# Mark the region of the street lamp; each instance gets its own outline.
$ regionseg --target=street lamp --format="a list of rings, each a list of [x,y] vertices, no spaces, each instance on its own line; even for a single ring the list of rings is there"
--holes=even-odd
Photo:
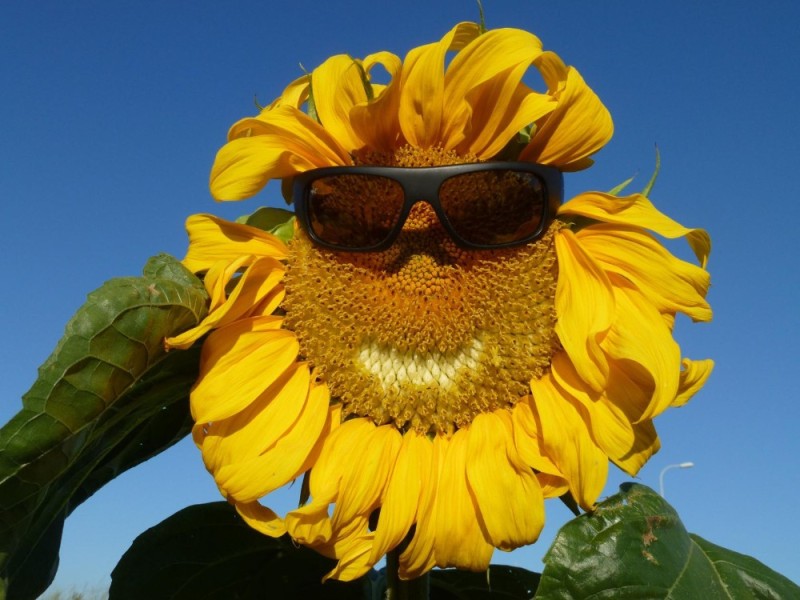
[[[665,472],[671,469],[676,468],[682,468],[680,469],[690,468],[694,466],[694,462],[684,462],[677,464],[672,464],[665,467],[661,470],[659,478],[659,483],[660,495],[664,498],[664,485],[663,481]]]

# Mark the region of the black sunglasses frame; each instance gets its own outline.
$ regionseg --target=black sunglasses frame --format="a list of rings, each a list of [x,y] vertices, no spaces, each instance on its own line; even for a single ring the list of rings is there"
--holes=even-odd
[[[398,237],[413,206],[419,202],[426,202],[432,206],[442,226],[459,246],[470,249],[496,249],[530,243],[542,235],[554,217],[563,199],[563,174],[555,167],[535,163],[517,162],[488,162],[426,167],[402,167],[366,165],[327,167],[310,170],[296,175],[292,183],[292,196],[298,221],[313,242],[322,247],[336,251],[351,252],[376,252],[388,249]],[[541,221],[536,231],[519,240],[498,244],[476,244],[464,239],[454,230],[440,203],[439,190],[446,180],[459,175],[492,171],[513,171],[533,174],[544,185],[544,198]],[[397,182],[404,192],[404,203],[395,225],[384,240],[377,244],[367,247],[350,247],[329,243],[319,238],[314,232],[308,208],[310,192],[314,181],[337,175],[367,175],[386,178]]]

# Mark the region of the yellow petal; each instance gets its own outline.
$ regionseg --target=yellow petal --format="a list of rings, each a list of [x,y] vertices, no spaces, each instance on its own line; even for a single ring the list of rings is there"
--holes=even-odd
[[[239,321],[214,331],[204,343],[200,363],[200,375],[191,394],[192,415],[197,423],[208,423],[234,415],[249,405],[281,375],[296,359],[300,347],[293,332],[279,329],[282,320],[274,317],[255,317]]]
[[[571,493],[577,502],[586,510],[592,509],[606,482],[608,469],[608,459],[590,435],[588,416],[574,399],[554,381],[552,374],[549,373],[541,378],[532,380],[531,385],[534,401],[534,408],[539,418],[542,441],[549,456],[554,461],[569,483]]]
[[[273,442],[268,439],[266,449],[252,458],[247,457],[248,452],[239,445],[238,462],[231,461],[223,463],[214,474],[219,487],[227,492],[228,496],[243,502],[251,502],[281,487],[301,474],[309,454],[318,442],[328,415],[327,410],[329,398],[326,387],[314,387],[307,395],[307,400],[302,396],[294,398],[302,406],[298,419],[286,425],[265,429],[265,439],[268,434],[273,438],[283,429],[284,433]],[[261,444],[254,442],[253,447],[258,448]]]
[[[245,255],[251,255],[255,257],[271,257],[281,261],[287,257],[288,248],[282,241],[273,235],[257,228],[228,221],[207,214],[199,214],[188,217],[186,224],[190,242],[188,251],[183,263],[186,268],[195,273],[208,270],[218,262],[233,262]]]
[[[604,222],[641,227],[655,232],[660,235],[671,239],[685,236],[703,268],[705,268],[711,248],[711,242],[708,233],[702,229],[691,229],[684,227],[659,211],[655,207],[644,195],[636,194],[626,197],[620,197],[598,192],[589,192],[577,196],[560,207],[557,215],[575,214]]]
[[[698,360],[692,360],[684,358],[682,362],[683,369],[680,374],[680,378],[679,391],[671,405],[676,407],[685,405],[697,391],[704,386],[714,367],[714,361],[710,359]]]
[[[512,417],[514,437],[514,444],[522,461],[529,465],[535,471],[541,487],[544,498],[549,498],[561,496],[568,491],[568,484],[561,473],[552,461],[544,453],[538,431],[539,427],[530,404],[530,396],[518,401],[512,412]]]
[[[265,112],[257,118],[246,119],[236,124],[229,135],[232,139],[219,150],[210,174],[210,188],[212,196],[218,200],[239,200],[256,194],[270,179],[281,179],[313,168],[351,164],[351,160],[347,152],[325,128],[296,108],[286,105]]]
[[[669,329],[653,306],[639,292],[620,281],[615,281],[614,287],[617,310],[613,324],[603,342],[603,348],[616,367],[630,376],[631,381],[646,382],[642,390],[649,398],[648,404],[637,421],[651,419],[669,407],[677,394],[680,368],[680,348],[674,340]]]
[[[599,395],[586,388],[584,383],[575,371],[565,353],[559,353],[554,357],[551,367],[552,376],[562,390],[582,405],[588,416],[588,423],[593,439],[604,453],[629,474],[635,475],[641,467],[658,448],[658,439],[651,424],[634,425],[626,411],[616,402],[624,400],[621,394]]]
[[[535,93],[522,84],[512,87],[512,83],[518,76],[512,71],[500,75],[497,81],[485,82],[468,97],[471,118],[468,127],[462,128],[470,133],[458,147],[459,152],[475,154],[479,159],[488,160],[499,154],[518,132],[554,109],[556,104],[549,96]],[[448,139],[455,140],[458,136],[452,135]],[[515,70],[523,71],[522,67]]]
[[[410,431],[403,435],[401,447],[399,452],[386,489],[386,495],[382,504],[376,529],[374,541],[369,560],[374,564],[388,551],[394,548],[403,541],[415,520],[423,489],[429,485],[431,477],[429,471],[432,459],[432,445],[426,436]]]
[[[310,86],[310,78],[308,74],[304,74],[292,82],[285,88],[280,97],[272,108],[283,105],[291,106],[299,110],[306,101],[308,97]]]
[[[448,50],[462,47],[479,34],[479,27],[473,23],[459,23],[438,42],[418,47],[409,52],[403,64],[401,93],[399,100],[399,120],[401,129],[408,143],[419,148],[428,148],[437,144],[448,145],[447,140],[442,138],[441,132],[443,121],[444,95],[444,69],[445,55]]]
[[[577,234],[582,246],[605,270],[622,275],[632,282],[660,312],[682,312],[696,321],[709,321],[712,316],[711,308],[705,299],[710,283],[709,273],[696,265],[675,258],[652,236],[638,229],[614,224],[598,224],[581,229]]]
[[[530,33],[517,29],[499,29],[486,32],[471,41],[454,57],[445,74],[443,139],[447,141],[444,148],[458,147],[462,153],[472,153],[481,158],[490,158],[497,154],[518,131],[540,118],[555,108],[556,103],[550,96],[536,94],[521,82],[524,74],[542,50],[540,40]]]
[[[329,58],[313,71],[311,76],[314,104],[322,126],[347,150],[351,152],[362,147],[364,143],[354,131],[350,121],[350,111],[356,105],[367,101],[367,94],[364,84],[364,72],[362,66],[348,55],[337,55]]]
[[[361,439],[354,454],[342,455],[334,458],[340,461],[342,472],[340,490],[332,519],[334,530],[338,529],[358,515],[367,516],[376,508],[388,482],[390,472],[401,446],[401,435],[393,425],[385,425],[375,428]],[[352,460],[356,456],[359,460]]]
[[[346,421],[331,433],[322,450],[321,454],[310,475],[310,492],[315,501],[333,502],[339,496],[342,477],[347,470],[352,467],[352,457],[358,456],[366,438],[374,431],[375,425],[367,418],[354,418]]]
[[[540,486],[532,470],[522,463],[514,446],[510,413],[499,411],[503,414],[489,413],[478,414],[469,427],[466,467],[467,480],[490,542],[496,547],[505,550],[511,550],[525,544],[533,543],[538,537],[544,524],[544,500]]]
[[[280,537],[286,533],[286,528],[284,522],[275,512],[268,508],[261,505],[257,502],[250,503],[237,503],[235,506],[238,513],[249,526],[263,534],[275,538]]]
[[[335,543],[332,554],[338,561],[337,566],[324,576],[322,580],[324,582],[331,578],[341,581],[352,581],[365,575],[374,565],[370,560],[370,552],[373,544],[374,534],[367,532],[365,523],[362,531],[355,535],[350,535]]]
[[[203,455],[206,466],[213,473],[226,464],[238,464],[256,458],[270,448],[293,427],[306,404],[310,383],[310,373],[306,363],[296,363],[291,366],[249,406],[232,417],[216,421],[206,426]]]
[[[398,114],[401,84],[399,74],[402,65],[399,57],[387,52],[381,52],[369,56],[364,59],[364,68],[368,73],[375,65],[380,64],[387,70],[391,79],[390,83],[383,87],[373,84],[374,100],[353,107],[350,112],[350,116],[352,127],[355,133],[370,149],[380,152],[390,152],[400,145],[399,139],[401,135]]]
[[[467,484],[467,468],[469,444],[469,432],[465,429],[460,429],[453,434],[448,443],[436,496],[436,505],[434,554],[437,566],[444,568],[453,567],[474,571],[485,571],[488,567],[494,548],[485,537],[481,527],[473,497]]]
[[[211,266],[203,278],[203,283],[210,297],[209,308],[209,312],[213,312],[223,305],[224,305],[228,298],[228,290],[233,279],[243,270],[257,260],[257,257],[249,255],[242,255],[232,261],[219,261]]]
[[[555,239],[559,270],[555,301],[557,320],[555,330],[564,348],[583,379],[596,391],[603,390],[609,373],[607,360],[600,346],[610,327],[615,310],[615,302],[610,282],[603,271],[583,248],[571,230],[561,229]]]
[[[399,576],[403,579],[411,579],[419,577],[434,567],[436,563],[434,548],[436,533],[436,503],[439,485],[445,463],[445,457],[449,441],[443,436],[435,436],[431,445],[430,463],[423,466],[423,472],[429,474],[427,482],[422,487],[414,535],[400,556]]]
[[[594,92],[586,84],[576,69],[566,66],[558,56],[551,52],[543,52],[535,61],[548,87],[549,93],[558,101],[558,106],[536,124],[536,129],[530,143],[521,154],[520,159],[545,164],[555,165],[565,171],[578,170],[592,164],[588,157],[604,146],[613,134],[613,124],[610,114]]]
[[[317,548],[322,551],[320,547],[332,538],[332,529],[328,511],[328,502],[315,501],[287,513],[284,521],[288,532],[292,538],[302,544]],[[329,556],[329,553],[324,553]]]
[[[281,280],[285,271],[282,263],[270,258],[261,258],[253,263],[243,274],[230,296],[219,306],[210,312],[198,326],[183,333],[165,340],[166,347],[175,348],[187,348],[211,329],[222,327],[234,321],[247,316],[274,290]]]

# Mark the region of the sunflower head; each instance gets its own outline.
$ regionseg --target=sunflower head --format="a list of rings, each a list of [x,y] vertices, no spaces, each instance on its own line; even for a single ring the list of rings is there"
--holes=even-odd
[[[240,200],[256,194],[271,179],[281,179],[285,195],[302,192],[301,222],[287,241],[258,228],[199,214],[189,219],[190,248],[184,263],[203,277],[212,300],[208,316],[199,326],[167,341],[168,347],[186,348],[205,334],[200,376],[191,396],[195,440],[219,488],[249,524],[268,535],[288,535],[338,560],[329,576],[346,580],[361,576],[389,550],[398,550],[401,577],[416,577],[435,566],[485,570],[495,547],[506,551],[536,541],[544,522],[543,499],[570,493],[584,509],[591,509],[604,486],[609,460],[633,475],[660,446],[651,420],[668,407],[684,404],[705,382],[713,363],[682,358],[671,332],[677,312],[709,321],[705,263],[711,243],[703,230],[685,228],[658,211],[644,195],[581,194],[562,205],[556,193],[562,172],[585,168],[613,133],[609,113],[579,74],[528,32],[516,29],[485,30],[473,23],[460,23],[438,41],[411,50],[404,59],[383,51],[360,59],[338,54],[295,82],[258,115],[235,123],[211,170],[211,192],[219,200]],[[280,517],[259,501],[299,475],[308,479],[302,506]],[[674,258],[651,232],[667,237],[687,237],[701,266]],[[529,69],[539,70],[547,89],[536,91],[523,81]],[[378,65],[390,76],[386,84],[372,80]]]

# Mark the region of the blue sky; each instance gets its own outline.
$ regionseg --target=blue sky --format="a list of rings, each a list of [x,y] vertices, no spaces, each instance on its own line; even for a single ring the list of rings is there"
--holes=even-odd
[[[605,190],[634,174],[641,189],[652,171],[656,143],[662,155],[662,172],[652,197],[661,209],[687,226],[708,228],[714,243],[711,259],[713,323],[698,325],[679,320],[676,333],[686,356],[715,358],[717,367],[707,386],[688,406],[666,413],[656,422],[664,447],[641,472],[638,480],[656,489],[663,466],[693,460],[695,468],[666,474],[666,494],[690,530],[718,544],[750,554],[798,582],[796,496],[800,488],[797,389],[798,353],[797,164],[800,155],[798,3],[788,0],[760,4],[746,1],[681,2],[484,0],[488,27],[514,26],[530,30],[583,74],[612,112],[617,132],[592,169],[566,178],[567,197],[589,189]],[[399,53],[438,38],[457,21],[478,19],[473,0],[379,2],[195,2],[97,2],[67,3],[52,1],[4,3],[0,9],[0,151],[2,302],[7,343],[0,345],[0,422],[9,419],[85,295],[111,277],[137,274],[148,257],[162,251],[182,257],[186,246],[183,222],[193,212],[211,212],[231,218],[280,199],[275,188],[246,203],[215,205],[207,190],[209,167],[232,122],[255,112],[253,99],[268,103],[292,79],[336,52],[361,56],[384,49]],[[194,447],[187,441],[111,483],[83,505],[67,520],[57,587],[107,585],[112,568],[136,535],[186,505],[220,499]],[[509,556],[497,553],[494,560],[541,570],[540,558],[567,515],[556,500],[548,505],[548,525],[538,544]],[[289,508],[296,494],[277,493],[276,506]],[[613,474],[606,494],[627,478]],[[669,246],[687,257],[683,246]]]

